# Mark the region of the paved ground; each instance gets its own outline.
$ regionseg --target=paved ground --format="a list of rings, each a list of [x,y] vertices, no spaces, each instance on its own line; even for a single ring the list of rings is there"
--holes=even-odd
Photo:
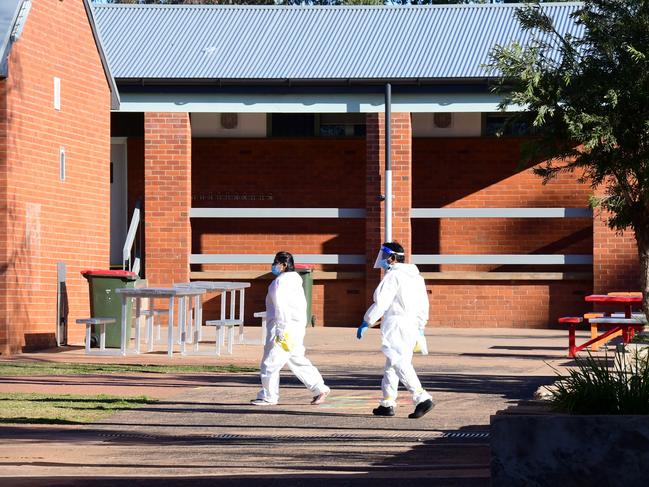
[[[257,374],[194,374],[0,378],[0,391],[22,390],[147,395],[161,399],[157,404],[134,411],[121,412],[98,424],[78,427],[0,426],[0,482],[4,485],[88,485],[115,485],[115,476],[128,480],[128,485],[202,485],[356,485],[398,485],[425,480],[427,485],[489,485],[489,456],[488,427],[490,415],[532,395],[539,385],[550,383],[555,376],[551,366],[560,370],[572,363],[565,358],[567,339],[565,331],[492,329],[471,330],[437,329],[428,331],[430,356],[415,356],[415,366],[425,387],[433,394],[438,406],[421,420],[406,419],[413,408],[405,394],[401,396],[396,418],[373,418],[371,411],[378,401],[383,360],[377,330],[371,330],[362,342],[356,340],[352,329],[315,328],[307,332],[308,355],[321,370],[333,392],[325,405],[309,406],[310,394],[287,371],[283,376],[280,406],[260,408],[249,404],[259,386]],[[194,363],[256,365],[262,348],[257,345],[237,345],[232,356],[173,357],[172,363]],[[23,355],[20,359],[74,361],[90,361],[80,350],[70,349],[64,352]],[[102,357],[92,361],[113,362],[167,363],[169,359],[161,352],[122,359]],[[259,329],[246,331],[253,338]]]

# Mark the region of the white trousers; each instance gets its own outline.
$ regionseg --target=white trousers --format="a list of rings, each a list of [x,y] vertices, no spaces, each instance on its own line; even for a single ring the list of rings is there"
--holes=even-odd
[[[392,407],[396,406],[399,382],[403,384],[411,394],[414,405],[433,398],[424,390],[412,364],[413,351],[419,331],[403,322],[389,322],[381,325],[382,337],[382,350],[386,358],[382,383],[383,400],[379,403],[385,407]]]
[[[274,403],[279,401],[279,392],[280,370],[287,364],[292,372],[311,392],[315,396],[330,390],[325,384],[320,372],[305,356],[305,348],[303,344],[304,332],[289,330],[293,348],[288,352],[274,342],[274,333],[267,333],[260,370],[262,388],[257,394],[257,398]]]

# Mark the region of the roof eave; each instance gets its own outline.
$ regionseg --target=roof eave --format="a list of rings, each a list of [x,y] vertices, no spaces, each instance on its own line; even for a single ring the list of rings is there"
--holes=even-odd
[[[311,79],[295,78],[246,79],[224,78],[115,78],[117,85],[162,86],[213,86],[217,87],[238,86],[246,87],[263,86],[280,86],[284,87],[311,86],[382,86],[388,83],[398,86],[414,86],[455,84],[459,85],[472,84],[489,84],[497,78],[481,76],[483,77],[467,77],[459,78],[449,77],[427,78],[423,77],[413,78],[342,78],[338,79],[328,78],[315,78]]]
[[[100,35],[96,26],[92,9],[89,0],[83,0],[83,2],[96,46],[109,87],[111,98],[111,110],[118,110],[120,105],[120,98],[117,84],[110,71],[108,61],[102,46]]]

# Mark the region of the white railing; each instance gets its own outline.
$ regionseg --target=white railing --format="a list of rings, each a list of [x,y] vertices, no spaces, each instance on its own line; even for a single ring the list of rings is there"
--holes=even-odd
[[[138,201],[135,206],[126,239],[123,248],[122,256],[123,264],[123,270],[128,270],[139,275],[140,269],[140,257],[136,255],[133,260],[133,247],[139,227],[141,210],[140,209],[140,202]]]
[[[415,264],[472,264],[495,265],[589,265],[593,263],[593,257],[589,254],[570,254],[566,255],[558,254],[451,254],[417,254],[412,256],[412,262]]]
[[[362,208],[190,208],[190,218],[365,218],[366,214],[366,210]]]
[[[275,254],[190,254],[190,264],[268,264],[273,261]],[[345,265],[365,264],[365,255],[361,254],[295,254],[294,259],[296,263],[320,264],[347,264]]]
[[[412,208],[410,214],[412,218],[429,218],[433,219],[450,218],[592,218],[593,214],[591,208]]]
[[[467,264],[490,265],[592,265],[593,257],[589,254],[458,254],[414,254],[411,262],[418,264]],[[412,208],[410,212],[411,219],[476,218],[592,218],[593,214],[591,208]],[[366,210],[362,208],[190,208],[190,218],[349,218],[362,219],[366,217]],[[273,260],[274,254],[190,254],[190,264],[266,264]],[[306,262],[312,264],[332,264],[361,265],[366,263],[366,256],[357,254],[306,254],[294,256],[297,262]]]

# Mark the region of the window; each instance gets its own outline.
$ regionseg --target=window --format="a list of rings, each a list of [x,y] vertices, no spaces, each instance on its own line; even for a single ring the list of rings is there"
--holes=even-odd
[[[323,137],[343,137],[364,136],[366,132],[365,114],[361,113],[333,113],[329,114],[321,114],[319,117],[319,135]]]
[[[514,116],[503,113],[486,113],[484,118],[483,131],[483,136],[494,136],[498,135],[513,136],[523,136],[531,134],[531,127],[527,121],[514,119]]]
[[[325,114],[269,114],[269,128],[268,132],[270,137],[365,137],[366,130],[365,113],[327,113]]]
[[[272,137],[311,137],[315,136],[315,126],[316,128],[315,114],[274,113],[269,115],[270,122],[269,135]]]

